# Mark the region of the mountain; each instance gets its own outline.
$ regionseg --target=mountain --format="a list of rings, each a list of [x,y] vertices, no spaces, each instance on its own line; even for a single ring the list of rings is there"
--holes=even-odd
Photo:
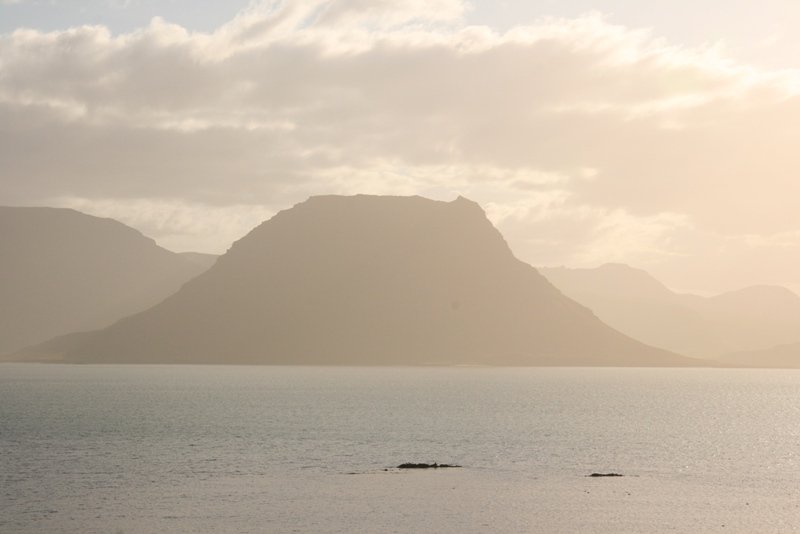
[[[729,352],[753,350],[800,341],[800,297],[785,288],[774,286],[754,286],[711,297],[675,293],[644,271],[620,264],[608,264],[594,269],[545,268],[540,271],[565,294],[592,309],[601,320],[624,333],[649,344],[696,357],[716,357]]]
[[[204,270],[203,265],[157,246],[155,242],[133,229],[113,220],[94,217],[70,209],[13,207],[0,207],[0,337],[0,355],[59,335],[82,330],[93,330],[107,326],[121,318],[148,308],[175,292],[181,285]]]
[[[792,368],[800,368],[800,342],[791,344],[779,345],[765,349],[749,351],[740,351],[727,354],[720,358],[722,362],[732,365],[751,367]]]
[[[215,263],[218,258],[218,256],[214,254],[201,253],[195,252],[182,252],[178,253],[181,257],[199,266],[204,270],[208,269]]]
[[[533,268],[515,258],[506,243],[476,203],[462,198],[447,203],[416,197],[316,196],[274,216],[234,244],[209,270],[183,286],[176,294],[145,312],[123,319],[109,328],[46,349],[71,362],[402,365],[443,364],[516,365],[611,365],[654,366],[697,365],[696,361],[644,345],[609,328],[584,307],[564,296]]]

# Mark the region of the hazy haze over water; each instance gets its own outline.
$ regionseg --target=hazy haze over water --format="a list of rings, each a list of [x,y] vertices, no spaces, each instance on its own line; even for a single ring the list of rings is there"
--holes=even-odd
[[[351,532],[355,531],[482,532],[790,532],[800,518],[797,483],[800,404],[800,371],[661,369],[523,369],[138,366],[77,366],[4,364],[0,372],[0,532]],[[456,462],[466,466],[462,470],[406,473],[381,471],[404,461]],[[625,473],[620,479],[586,479],[594,471]]]

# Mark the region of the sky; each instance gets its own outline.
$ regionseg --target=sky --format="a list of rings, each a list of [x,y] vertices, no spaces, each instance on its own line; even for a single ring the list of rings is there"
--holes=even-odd
[[[800,292],[800,59],[800,37],[792,31],[800,21],[800,3],[793,0],[596,1],[314,0],[203,2],[184,0],[0,0],[0,204],[61,206],[122,220],[171,249],[220,253],[262,220],[314,194],[415,194],[449,201],[461,194],[482,204],[519,258],[535,265],[585,267],[620,261],[647,270],[674,289],[708,294],[755,284],[781,284]]]

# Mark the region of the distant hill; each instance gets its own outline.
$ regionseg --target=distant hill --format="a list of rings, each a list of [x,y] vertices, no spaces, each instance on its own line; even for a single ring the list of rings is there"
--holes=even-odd
[[[122,320],[102,331],[50,343],[42,352],[62,357],[68,362],[413,365],[436,364],[652,366],[696,365],[700,362],[638,343],[606,326],[585,307],[565,297],[532,267],[518,260],[478,205],[463,198],[447,203],[416,197],[314,197],[276,215],[239,240],[206,272],[184,285],[179,292],[147,311]]]
[[[148,308],[176,291],[181,285],[207,268],[199,262],[165,250],[137,231],[114,220],[94,217],[69,209],[13,207],[0,207],[0,343],[0,354],[5,354],[62,334],[105,327],[121,318]]]
[[[649,344],[693,356],[709,358],[736,351],[755,350],[800,341],[800,297],[785,288],[774,286],[754,286],[712,297],[674,293],[644,271],[620,264],[608,264],[592,269],[542,268],[541,272],[566,295],[589,307],[605,322],[624,333]]]
[[[732,352],[721,357],[721,361],[727,364],[732,365],[755,367],[790,368],[800,368],[800,343],[789,344],[781,345],[760,350]]]

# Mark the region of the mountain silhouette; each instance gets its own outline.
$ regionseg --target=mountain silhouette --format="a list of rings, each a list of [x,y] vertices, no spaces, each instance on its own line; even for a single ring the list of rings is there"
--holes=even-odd
[[[210,268],[215,263],[218,258],[218,255],[204,253],[192,252],[182,252],[178,255],[198,266],[203,270]]]
[[[87,336],[72,337],[59,349],[57,340],[48,347],[48,353],[59,352],[69,362],[402,365],[449,364],[507,365],[626,365],[649,366],[696,365],[697,361],[641,344],[604,325],[589,309],[565,297],[532,267],[515,258],[506,243],[477,204],[461,197],[449,203],[414,197],[358,196],[317,196],[275,215],[238,241],[209,270],[184,285],[180,291],[154,307]]]
[[[0,355],[59,335],[82,330],[93,330],[107,326],[121,318],[148,308],[175,292],[183,283],[203,271],[210,259],[198,260],[183,257],[161,248],[137,231],[114,220],[90,216],[70,209],[14,207],[0,207],[0,338]]]
[[[710,297],[675,293],[644,271],[621,264],[607,264],[594,269],[542,268],[541,273],[565,294],[590,308],[606,323],[624,333],[649,344],[700,358],[715,358],[730,352],[749,351],[800,341],[800,298],[788,289],[777,286],[754,286]]]

